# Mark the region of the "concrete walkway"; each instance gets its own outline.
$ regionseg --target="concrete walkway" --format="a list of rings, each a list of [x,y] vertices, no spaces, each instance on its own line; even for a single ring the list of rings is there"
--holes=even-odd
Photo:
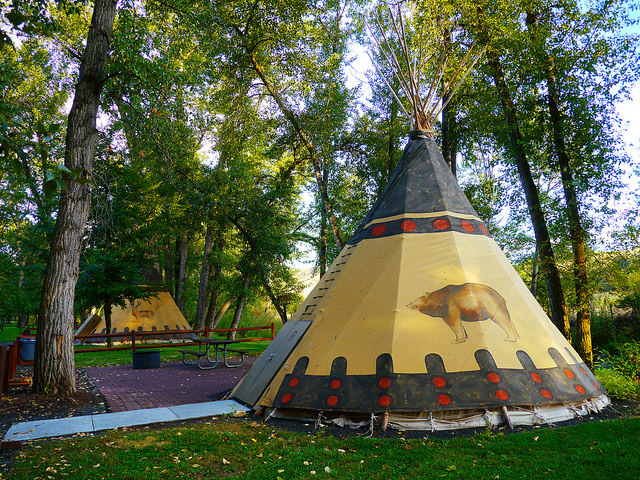
[[[118,428],[144,425],[232,414],[249,411],[249,409],[232,400],[218,401],[138,410],[83,416],[17,423],[11,427],[4,438],[4,442],[16,442],[84,433],[89,433]]]

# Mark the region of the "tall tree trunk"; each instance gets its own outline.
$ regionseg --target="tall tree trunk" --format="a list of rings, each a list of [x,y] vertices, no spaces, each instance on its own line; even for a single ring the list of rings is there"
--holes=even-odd
[[[244,274],[243,279],[242,285],[242,289],[238,297],[234,314],[230,328],[238,328],[239,323],[241,318],[242,311],[245,303],[248,292],[249,283],[251,278],[249,274]],[[236,331],[229,331],[226,339],[234,340],[236,336]]]
[[[444,159],[454,176],[457,177],[457,163],[456,165],[457,148],[455,135],[456,121],[456,113],[454,100],[452,99],[445,107],[442,112],[442,147]]]
[[[211,329],[215,329],[218,325],[220,321],[231,305],[232,303],[232,298],[229,298],[221,307],[220,309],[212,320],[210,326]]]
[[[213,272],[209,281],[210,299],[205,320],[205,325],[209,325],[209,328],[214,328],[214,315],[216,314],[219,294],[219,287],[218,283],[222,272],[222,268],[221,257],[224,251],[225,246],[224,231],[224,225],[221,225],[220,233],[216,245],[216,259],[215,257]]]
[[[539,60],[544,67],[545,78],[548,92],[547,99],[553,138],[554,149],[562,182],[569,223],[569,228],[574,260],[574,281],[577,303],[577,351],[589,367],[593,369],[593,356],[590,323],[590,294],[589,290],[584,238],[585,234],[580,217],[578,199],[568,152],[565,141],[562,115],[560,110],[556,79],[556,71],[555,62],[540,45],[537,40],[538,28],[537,14],[528,10],[526,21],[532,41],[533,48]]]
[[[104,314],[106,333],[108,334],[112,333],[112,307],[111,300],[107,298],[105,299]],[[107,337],[107,347],[113,347],[113,337]]]
[[[21,333],[26,329],[28,322],[29,317],[27,313],[21,312],[17,317],[17,323],[18,331]]]
[[[577,304],[577,317],[576,321],[577,339],[576,349],[589,368],[593,368],[593,350],[591,344],[591,314],[589,302],[590,296],[584,240],[585,234],[580,217],[580,211],[577,194],[564,134],[564,124],[560,107],[556,77],[556,65],[553,59],[544,48],[545,34],[546,29],[540,29],[538,22],[539,13],[528,10],[526,21],[534,52],[544,69],[545,78],[547,85],[547,103],[549,110],[549,117],[553,134],[553,145],[560,173],[569,223],[569,232],[573,254],[573,273]]]
[[[17,317],[17,325],[19,333],[23,332],[27,325],[28,321],[28,314],[24,310],[26,309],[25,302],[25,291],[23,290],[24,276],[25,261],[22,252],[22,247],[21,242],[18,242],[18,249],[17,253],[19,260],[19,264],[18,289],[20,297],[20,312]]]
[[[530,290],[533,296],[536,297],[537,295],[538,281],[539,271],[539,267],[538,250],[536,245],[536,248],[533,259]]]
[[[442,147],[443,157],[455,178],[457,177],[456,150],[455,132],[456,122],[456,118],[455,99],[452,98],[442,110]],[[451,36],[449,30],[445,28],[444,35],[444,47],[447,51],[451,51]],[[442,83],[443,91],[447,81],[443,78]]]
[[[320,274],[320,278],[322,278],[326,272],[327,268],[327,219],[326,212],[323,207],[321,211],[320,231],[319,260]],[[323,166],[323,177],[325,180],[328,179],[328,171],[325,164]]]
[[[571,342],[571,333],[569,320],[566,310],[564,295],[544,214],[523,145],[523,140],[517,118],[515,105],[512,99],[505,77],[501,62],[497,51],[490,46],[486,51],[487,58],[491,73],[502,108],[512,155],[516,163],[521,183],[526,199],[529,213],[534,230],[550,301],[553,322],[563,333],[566,338]],[[489,45],[488,36],[484,32],[483,44]]]
[[[395,157],[397,140],[395,133],[395,128],[398,112],[398,104],[392,99],[390,104],[389,133],[387,156],[386,175],[385,182],[381,182],[381,188],[385,187],[391,177],[396,165]]]
[[[590,322],[590,297],[585,250],[584,233],[580,217],[577,195],[563,134],[563,130],[554,83],[553,66],[549,65],[548,75],[550,116],[553,127],[555,147],[559,165],[569,220],[569,228],[574,259],[574,278],[577,303],[577,351],[589,367],[593,369],[593,357]]]
[[[210,273],[210,263],[209,258],[212,250],[214,235],[214,230],[211,226],[207,226],[202,264],[200,277],[199,290],[194,328],[197,329],[204,329],[207,298],[208,284]]]
[[[165,286],[171,293],[175,299],[174,265],[175,265],[174,257],[172,249],[172,242],[169,237],[164,245],[165,252],[164,259],[164,282]]]
[[[265,276],[261,277],[262,284],[266,291],[268,296],[281,319],[284,325],[287,321],[287,316],[285,311],[280,304],[278,299],[271,288]]]
[[[176,304],[180,310],[184,315],[184,297],[186,281],[187,269],[186,269],[188,257],[189,245],[189,235],[188,231],[185,231],[180,240],[180,248],[178,266],[178,274],[176,280],[176,298],[175,300]]]
[[[83,233],[90,206],[90,185],[69,180],[62,190],[42,291],[39,311],[34,370],[33,391],[39,393],[70,394],[76,391],[75,367],[73,346],[74,304],[74,294],[79,271],[79,260]],[[65,145],[65,165],[69,170],[82,169],[84,178],[91,178],[95,147],[97,139],[96,120],[102,86],[104,79],[104,66],[108,55],[110,35],[116,12],[116,0],[96,0],[86,44],[79,71],[80,72],[73,103],[69,116]]]
[[[326,272],[327,268],[327,225],[326,218],[323,214],[321,218],[319,245],[319,268],[320,278],[322,278]]]
[[[178,303],[178,286],[180,274],[180,260],[182,248],[182,242],[183,236],[179,234],[176,238],[173,250],[174,251],[173,260],[173,287],[172,294],[175,302]]]
[[[290,109],[286,105],[283,98],[278,93],[267,77],[251,51],[247,50],[247,54],[252,64],[254,70],[271,96],[274,100],[282,113],[289,122],[307,150],[311,158],[317,185],[323,202],[334,239],[339,250],[342,250],[344,244],[342,240],[337,221],[328,194],[327,186],[323,179],[322,174],[321,162],[314,147],[307,134],[303,129],[298,119]],[[237,31],[242,38],[242,32],[238,29]]]

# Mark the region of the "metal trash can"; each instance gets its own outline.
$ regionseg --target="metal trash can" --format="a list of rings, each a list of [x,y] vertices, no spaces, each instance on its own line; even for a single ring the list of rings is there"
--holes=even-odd
[[[20,360],[24,362],[29,362],[34,361],[35,351],[35,338],[20,338],[19,343],[20,341]]]
[[[132,353],[132,369],[141,369],[158,368],[160,365],[160,351],[146,350],[139,350]]]

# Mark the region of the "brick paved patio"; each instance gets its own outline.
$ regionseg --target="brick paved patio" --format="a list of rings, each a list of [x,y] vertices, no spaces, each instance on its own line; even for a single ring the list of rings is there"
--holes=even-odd
[[[215,395],[230,389],[237,384],[251,366],[257,357],[247,357],[244,366],[237,368],[229,368],[222,366],[209,370],[201,370],[197,367],[184,365],[180,362],[162,363],[159,368],[149,369],[133,369],[130,364],[110,367],[86,367],[85,371],[94,384],[105,397],[112,412],[119,412],[146,408],[165,407],[186,404],[209,402]]]

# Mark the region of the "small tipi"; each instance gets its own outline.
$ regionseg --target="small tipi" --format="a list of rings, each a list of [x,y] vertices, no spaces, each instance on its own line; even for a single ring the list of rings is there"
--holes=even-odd
[[[150,339],[184,338],[193,335],[180,333],[162,334],[163,331],[191,330],[189,326],[170,294],[165,291],[161,291],[146,299],[137,299],[132,302],[127,301],[125,307],[112,306],[112,329],[110,333],[128,333],[132,331],[141,332],[158,332],[158,336],[151,336]],[[90,335],[107,333],[104,319],[95,314],[91,314],[76,331],[74,335]],[[104,338],[86,339],[86,343],[99,342],[105,342]],[[115,336],[114,340],[126,340],[126,337],[119,338]]]
[[[420,429],[449,429],[502,424],[532,424],[559,421],[598,411],[609,403],[603,387],[543,311],[469,203],[443,159],[429,131],[417,129],[410,133],[409,141],[387,187],[325,275],[230,396],[236,400],[285,418],[332,420],[341,424],[381,418],[383,425]],[[430,127],[423,122],[424,106],[413,103],[415,127]]]

